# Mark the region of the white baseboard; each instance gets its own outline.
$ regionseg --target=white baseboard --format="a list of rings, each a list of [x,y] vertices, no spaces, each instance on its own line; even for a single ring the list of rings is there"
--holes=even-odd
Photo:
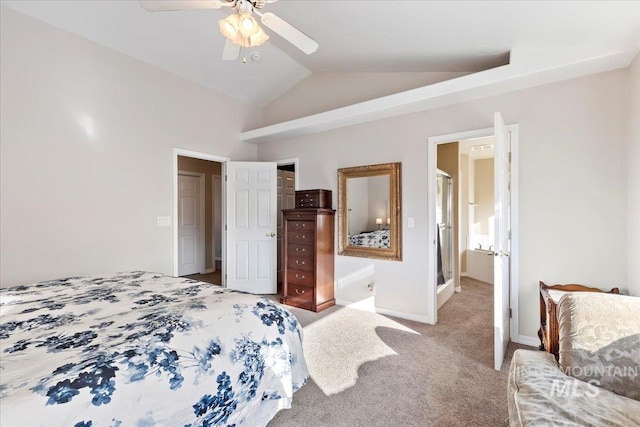
[[[207,269],[206,269],[202,272],[198,274],[207,274],[215,272],[215,269],[211,268]]]
[[[536,347],[536,348],[540,345],[540,341],[538,337],[532,337],[520,335],[519,334],[517,343],[534,347]]]
[[[415,321],[421,323],[430,324],[434,324],[425,316],[417,315],[400,312],[383,308],[375,307],[375,312],[381,314],[408,320]],[[336,305],[347,306],[353,304],[353,302],[344,300],[336,299]]]
[[[382,308],[376,307],[376,312],[382,314],[400,318],[428,324],[434,324],[427,316],[415,315]]]

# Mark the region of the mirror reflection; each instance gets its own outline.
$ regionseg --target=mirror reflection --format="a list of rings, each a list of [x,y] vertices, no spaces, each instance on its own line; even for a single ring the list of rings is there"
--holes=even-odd
[[[348,214],[347,222],[348,228],[348,246],[354,246],[381,248],[390,248],[389,233],[390,217],[389,210],[390,180],[388,174],[380,176],[352,178],[347,179],[347,190],[348,198],[347,202]]]
[[[400,163],[382,164],[338,169],[338,254],[363,257],[396,260],[401,260],[401,238]]]

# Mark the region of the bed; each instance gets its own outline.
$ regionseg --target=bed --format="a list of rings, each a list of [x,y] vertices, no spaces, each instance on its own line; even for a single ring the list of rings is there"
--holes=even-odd
[[[138,271],[107,277],[75,277],[4,289],[0,292],[0,425],[5,426],[73,426],[77,427],[118,426],[265,426],[279,409],[290,407],[293,393],[308,381],[309,376],[302,350],[302,330],[296,318],[283,307],[266,298],[192,280]]]
[[[390,248],[389,232],[388,228],[369,232],[363,232],[359,234],[355,235],[349,237],[349,245],[352,246],[366,247],[381,248]]]

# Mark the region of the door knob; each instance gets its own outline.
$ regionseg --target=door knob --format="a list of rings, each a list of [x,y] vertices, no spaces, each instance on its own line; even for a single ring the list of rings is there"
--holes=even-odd
[[[266,236],[269,237],[275,237],[276,235],[275,233],[271,232],[272,233],[267,233]]]

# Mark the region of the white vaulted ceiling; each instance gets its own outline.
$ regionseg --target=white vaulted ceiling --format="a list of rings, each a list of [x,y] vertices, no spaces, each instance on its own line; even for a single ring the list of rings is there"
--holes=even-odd
[[[224,93],[255,106],[266,106],[311,73],[464,71],[475,72],[506,64],[512,49],[579,48],[615,48],[640,46],[640,1],[511,1],[356,1],[338,0],[306,1],[282,0],[265,6],[264,11],[273,12],[316,40],[321,46],[313,55],[307,56],[273,33],[267,43],[246,53],[247,63],[221,61],[220,56],[225,40],[218,30],[217,21],[229,13],[227,9],[149,13],[142,9],[137,1],[68,1],[47,0],[43,1],[1,1],[3,5]],[[259,51],[260,61],[252,61],[251,54]]]

